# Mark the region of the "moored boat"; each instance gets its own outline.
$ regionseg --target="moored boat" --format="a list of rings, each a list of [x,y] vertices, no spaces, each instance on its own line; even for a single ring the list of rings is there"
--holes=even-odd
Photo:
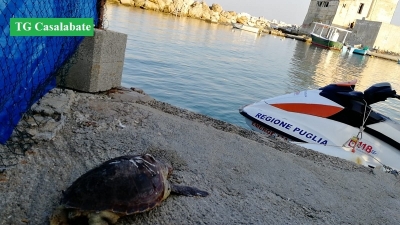
[[[343,46],[346,39],[348,33],[351,33],[351,31],[337,27],[325,24],[314,22],[315,25],[313,30],[310,34],[312,40],[312,44],[325,48],[336,50],[341,50]],[[344,36],[341,41],[338,40],[340,36],[340,33],[345,33]]]
[[[331,84],[316,90],[308,90],[284,95],[260,101],[243,107],[239,111],[246,119],[246,123],[254,130],[273,136],[277,136],[301,146],[326,154],[338,157],[373,168],[380,166],[386,168],[400,169],[400,124],[386,116],[372,110],[371,104],[391,98],[400,99],[389,83],[380,83],[372,86],[363,92],[354,91],[356,81],[343,83]]]
[[[364,48],[360,49],[361,48],[355,48],[354,50],[353,48],[353,53],[356,54],[362,55],[366,55],[369,49],[368,48]]]
[[[370,48],[366,46],[364,47],[361,45],[354,45],[352,46],[347,46],[347,51],[350,53],[352,53],[360,55],[366,55],[368,53],[369,49]]]
[[[233,28],[234,28],[247,31],[255,33],[260,33],[261,31],[261,29],[260,28],[247,25],[246,25],[239,23],[232,23]]]

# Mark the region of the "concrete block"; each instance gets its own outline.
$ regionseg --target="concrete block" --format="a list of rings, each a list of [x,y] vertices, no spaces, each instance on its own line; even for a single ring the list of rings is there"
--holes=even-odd
[[[91,92],[91,93],[109,90],[110,89],[121,85],[122,73],[125,55],[126,44],[128,35],[108,30],[100,30],[96,29],[93,37],[85,37],[74,55],[65,66],[68,70],[67,74],[64,79],[62,75],[58,76],[58,85],[68,88],[85,92]]]

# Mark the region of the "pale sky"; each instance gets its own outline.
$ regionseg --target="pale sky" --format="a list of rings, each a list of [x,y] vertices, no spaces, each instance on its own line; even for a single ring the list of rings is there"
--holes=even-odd
[[[206,3],[211,6],[213,3],[217,3],[222,6],[223,10],[228,11],[234,11],[238,13],[245,12],[253,16],[259,17],[263,17],[266,19],[271,20],[275,19],[290,24],[294,24],[301,25],[307,12],[311,0],[280,0],[276,1],[260,0],[212,0],[216,2],[206,1]],[[400,8],[398,3],[397,8],[391,23],[395,25],[400,26]]]

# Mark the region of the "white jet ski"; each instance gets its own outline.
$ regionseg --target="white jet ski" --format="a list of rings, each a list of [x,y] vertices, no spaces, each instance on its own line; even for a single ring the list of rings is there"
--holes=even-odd
[[[316,90],[308,90],[284,95],[260,101],[243,107],[239,111],[246,119],[246,123],[254,130],[273,136],[277,136],[309,149],[355,162],[372,168],[379,167],[398,171],[400,167],[400,124],[383,115],[372,110],[371,105],[377,102],[384,101],[388,98],[395,98],[400,99],[389,83],[379,83],[372,86],[363,92],[354,91],[356,81],[332,84]]]

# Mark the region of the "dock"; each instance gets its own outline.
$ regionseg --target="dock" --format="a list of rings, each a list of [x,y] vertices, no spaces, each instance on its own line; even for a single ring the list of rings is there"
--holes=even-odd
[[[304,35],[300,35],[302,36],[298,35],[286,34],[285,35],[286,38],[290,38],[301,41],[306,42],[311,42],[311,38]]]
[[[368,56],[381,58],[384,59],[394,61],[399,63],[400,65],[400,56],[386,54],[374,52],[372,51],[368,51],[367,54]],[[311,43],[311,38],[307,36],[303,35],[296,35],[281,33],[284,34],[279,36],[283,36],[287,38],[291,38],[300,41],[307,42]]]
[[[387,54],[378,53],[370,51],[369,52],[368,50],[367,55],[374,57],[377,57],[393,61],[398,62],[399,62],[400,58],[400,56],[389,55]]]

